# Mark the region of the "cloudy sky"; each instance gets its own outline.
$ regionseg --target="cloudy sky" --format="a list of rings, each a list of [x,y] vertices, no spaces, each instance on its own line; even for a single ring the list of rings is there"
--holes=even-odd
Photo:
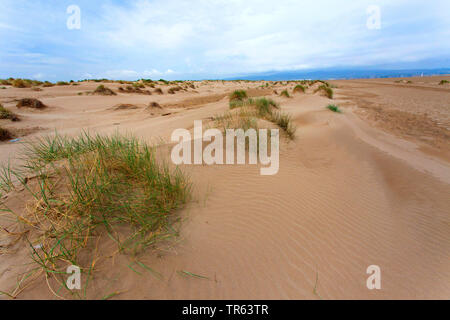
[[[362,67],[385,66],[392,68],[404,66],[422,68],[450,67],[450,0],[357,0],[277,0],[273,1],[251,0],[138,0],[134,1],[100,0],[0,0],[0,78],[21,77],[51,80],[63,80],[93,78],[133,79],[144,78],[187,79],[228,77],[241,74],[280,70],[298,70],[334,67]],[[67,10],[73,4],[80,9],[80,29],[75,28],[78,22],[76,11]],[[377,25],[377,10],[372,6],[378,6],[380,14],[379,29]]]

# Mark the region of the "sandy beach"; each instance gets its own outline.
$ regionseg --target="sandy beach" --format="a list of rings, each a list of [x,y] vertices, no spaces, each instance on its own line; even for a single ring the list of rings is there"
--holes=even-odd
[[[303,92],[292,92],[297,82],[241,81],[193,81],[171,94],[167,91],[176,85],[157,82],[148,94],[119,91],[120,83],[79,82],[75,85],[43,87],[41,91],[8,86],[0,91],[0,103],[19,117],[20,121],[0,120],[0,126],[11,132],[11,139],[0,142],[0,164],[20,164],[24,143],[53,134],[76,136],[83,132],[106,135],[130,134],[150,144],[162,144],[158,149],[162,158],[169,158],[172,132],[180,128],[192,130],[195,120],[202,120],[205,126],[211,123],[211,118],[229,111],[229,95],[236,90],[245,90],[249,97],[266,97],[274,100],[282,111],[290,115],[297,129],[292,140],[281,135],[279,172],[274,176],[262,176],[255,165],[181,165],[180,169],[188,175],[192,184],[192,199],[177,213],[181,219],[179,236],[162,247],[139,254],[139,261],[150,267],[158,276],[133,263],[134,258],[114,251],[110,242],[95,248],[98,255],[86,294],[88,299],[99,299],[114,291],[114,299],[450,299],[450,84],[439,85],[440,80],[450,80],[450,76],[370,79],[328,81],[334,92],[333,100],[316,91],[317,85],[312,85]],[[23,236],[10,243],[16,224],[6,213],[0,216],[0,225],[3,229],[0,240],[0,291],[17,293],[16,299],[46,299],[71,298],[57,290],[58,286],[42,274],[24,279],[18,290],[17,283],[31,269],[30,247]],[[33,200],[22,188],[3,195],[3,201],[19,215],[32,205]],[[382,290],[370,290],[366,287],[367,267],[374,264],[381,268]],[[17,108],[17,102],[24,98],[36,98],[48,107],[43,109]],[[117,94],[109,96],[89,94],[102,84]],[[337,113],[325,108],[332,103],[343,112]],[[179,271],[193,273],[203,277],[183,277]],[[279,95],[285,89],[290,97]],[[155,93],[159,87],[163,94]]]

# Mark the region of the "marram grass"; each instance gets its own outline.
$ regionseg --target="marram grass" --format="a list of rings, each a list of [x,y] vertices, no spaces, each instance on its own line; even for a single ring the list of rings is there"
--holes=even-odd
[[[65,268],[69,265],[78,265],[87,276],[88,281],[97,261],[95,254],[99,245],[104,241],[112,240],[117,247],[116,251],[135,256],[147,249],[155,247],[160,241],[176,236],[177,232],[174,228],[177,218],[176,210],[182,207],[187,202],[190,192],[190,184],[187,178],[178,168],[170,169],[168,165],[157,160],[153,148],[133,138],[118,135],[106,136],[84,134],[75,138],[62,137],[58,135],[41,139],[28,145],[25,152],[24,165],[19,168],[4,167],[0,172],[1,192],[8,192],[18,187],[27,189],[32,199],[27,205],[25,214],[14,213],[2,203],[4,211],[9,211],[15,215],[23,230],[28,230],[27,238],[32,252],[32,257],[38,267],[34,270],[43,272],[47,276],[53,276],[64,287]]]

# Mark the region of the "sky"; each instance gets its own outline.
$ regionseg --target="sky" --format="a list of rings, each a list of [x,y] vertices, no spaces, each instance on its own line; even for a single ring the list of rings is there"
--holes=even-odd
[[[270,1],[250,0],[137,0],[133,1],[101,0],[0,0],[0,78],[19,77],[43,80],[74,80],[97,78],[132,80],[143,78],[185,79],[228,78],[238,75],[264,72],[318,69],[341,67],[418,68],[450,68],[450,0],[356,0],[274,0]]]

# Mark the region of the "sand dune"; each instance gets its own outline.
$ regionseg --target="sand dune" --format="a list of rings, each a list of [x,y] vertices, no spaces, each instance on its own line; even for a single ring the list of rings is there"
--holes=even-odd
[[[193,200],[180,212],[183,222],[179,239],[164,250],[146,253],[141,260],[161,274],[161,280],[148,274],[140,275],[130,271],[128,257],[121,255],[102,259],[92,280],[88,298],[100,298],[111,291],[119,291],[121,299],[437,299],[450,299],[450,103],[450,88],[437,85],[440,80],[448,77],[412,78],[409,86],[391,79],[331,81],[336,86],[334,101],[309,91],[286,98],[273,94],[273,90],[293,90],[294,83],[280,83],[268,89],[258,88],[266,82],[201,82],[194,90],[151,96],[127,94],[112,96],[77,95],[76,93],[95,90],[97,83],[84,83],[75,87],[70,86],[46,88],[41,92],[10,88],[0,91],[0,102],[23,118],[17,123],[0,120],[2,126],[16,132],[22,142],[57,131],[62,134],[75,135],[82,130],[107,134],[115,132],[131,133],[147,141],[169,140],[171,132],[178,128],[192,129],[194,120],[204,120],[228,110],[228,94],[235,89],[249,90],[252,96],[269,96],[279,103],[283,111],[291,114],[297,128],[295,140],[282,139],[280,150],[280,169],[276,176],[260,176],[258,166],[243,165],[221,166],[180,166],[190,175],[194,188]],[[23,265],[29,258],[29,250],[21,240],[14,254],[0,254],[0,290],[9,292],[14,286],[18,275],[27,269]],[[44,278],[39,278],[17,297],[24,299],[57,298],[49,290]],[[0,143],[0,161],[16,160],[22,147],[20,141]],[[379,265],[382,273],[382,290],[368,290],[366,268],[371,265]],[[24,97],[38,98],[49,107],[44,110],[25,110],[15,108],[15,100]],[[146,108],[151,101],[164,107],[166,115],[153,114]],[[8,199],[11,205],[24,209],[23,197],[12,194]],[[344,113],[333,113],[325,108],[328,103],[338,104]],[[179,270],[184,270],[209,278],[180,277]],[[114,108],[121,104],[131,104],[137,108]],[[32,130],[30,134],[20,136],[20,130]],[[107,83],[108,87],[116,91],[119,85]],[[424,120],[427,126],[416,126]],[[2,216],[0,222],[7,224]]]

